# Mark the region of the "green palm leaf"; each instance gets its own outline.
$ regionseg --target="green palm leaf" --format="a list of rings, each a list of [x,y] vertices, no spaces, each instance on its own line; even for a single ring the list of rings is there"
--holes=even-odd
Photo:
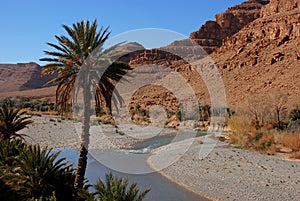
[[[6,104],[2,107],[0,109],[0,133],[1,139],[21,138],[22,138],[27,135],[22,134],[18,134],[17,132],[27,127],[27,125],[31,124],[33,121],[29,119],[31,118],[28,116],[23,116],[26,115],[26,112],[19,109],[15,109],[11,107]]]
[[[59,44],[47,43],[47,44],[56,51],[44,51],[46,55],[51,56],[40,59],[42,61],[50,62],[43,67],[42,72],[42,76],[57,74],[57,77],[48,82],[47,84],[58,84],[56,92],[56,101],[57,109],[60,114],[64,114],[71,106],[71,99],[73,95],[73,90],[76,78],[84,63],[93,51],[95,51],[97,47],[101,55],[102,60],[97,62],[105,62],[108,64],[110,63],[104,60],[112,56],[108,54],[114,51],[117,46],[115,46],[105,51],[101,52],[101,47],[108,38],[110,34],[109,27],[105,28],[101,27],[97,32],[97,20],[91,23],[88,21],[83,21],[76,23],[71,26],[63,25],[64,30],[67,32],[68,36],[55,36]],[[111,101],[114,104],[122,103],[122,98],[117,91],[113,94],[115,83],[121,79],[131,68],[126,64],[119,62],[114,62],[107,70],[100,79],[100,77],[94,77],[91,79],[98,80],[94,82],[96,92],[95,96],[96,104],[96,108],[106,107],[111,110]]]

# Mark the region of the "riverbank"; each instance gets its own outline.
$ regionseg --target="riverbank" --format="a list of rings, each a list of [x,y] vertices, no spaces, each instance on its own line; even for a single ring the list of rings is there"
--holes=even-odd
[[[300,174],[299,170],[300,166],[300,162],[282,160],[275,156],[262,155],[258,153],[229,147],[225,147],[226,143],[219,143],[210,151],[208,156],[201,160],[199,158],[199,150],[205,145],[203,137],[198,137],[195,139],[188,139],[183,141],[177,142],[152,150],[153,155],[149,157],[148,162],[153,169],[160,169],[163,167],[156,165],[171,161],[160,173],[171,181],[176,183],[185,188],[204,197],[216,200],[300,200]],[[80,144],[79,137],[81,130],[80,124],[77,124],[70,121],[46,117],[33,117],[34,123],[22,131],[30,137],[26,138],[29,143],[37,143],[42,146],[50,148],[67,147],[78,149]],[[98,126],[93,126],[91,131],[90,148],[111,149],[129,148],[138,141],[134,138],[145,134],[145,138],[151,137],[151,132],[145,133],[135,132],[130,136],[117,134],[115,128],[111,126],[103,126],[101,133]],[[120,128],[121,131],[135,130],[127,126],[127,128]],[[152,156],[156,156],[158,163],[151,162]],[[160,135],[167,135],[173,130],[166,130]]]
[[[282,160],[275,156],[270,156],[248,151],[225,146],[224,143],[220,143],[210,152],[208,156],[201,160],[199,158],[199,151],[203,145],[197,142],[202,138],[197,138],[188,151],[177,161],[160,172],[161,174],[182,185],[190,187],[194,191],[198,192],[206,197],[216,200],[271,200],[300,200],[300,162]],[[158,153],[170,148],[171,144],[153,151]],[[148,161],[154,169],[155,167],[155,160],[150,157]]]
[[[131,142],[130,138],[141,134],[133,132],[131,137],[108,132],[112,127],[104,125],[105,135],[94,132],[100,130],[94,130],[98,127],[94,125],[91,131],[90,154],[88,158],[88,162],[86,176],[90,184],[94,184],[98,181],[99,177],[105,179],[105,174],[111,172],[115,175],[125,178],[128,177],[130,182],[137,182],[138,187],[141,189],[146,189],[150,187],[151,191],[146,196],[145,201],[161,200],[168,201],[176,200],[181,201],[189,200],[190,201],[206,201],[208,200],[198,195],[200,194],[193,193],[172,181],[151,170],[145,161],[148,155],[144,154],[137,154],[131,153],[127,150],[114,149],[117,145],[110,142],[110,135],[113,135],[119,139],[116,141],[124,141]],[[72,163],[76,168],[79,151],[78,149],[79,141],[78,134],[81,128],[72,122],[58,118],[40,117],[33,117],[34,123],[22,131],[30,136],[26,138],[29,143],[38,143],[44,147],[55,148],[54,151],[61,151],[60,157],[64,157]],[[146,166],[149,170],[149,173],[141,174],[130,174],[126,173],[126,166],[129,166],[130,170],[139,167],[141,166],[144,171]],[[172,130],[165,130],[158,135],[166,135]],[[122,168],[123,172],[119,172],[114,167]],[[126,129],[132,130],[130,126],[126,128],[121,129],[126,132]],[[99,152],[97,150],[93,150],[93,147],[99,148],[102,147]],[[105,162],[114,162],[106,166]],[[146,131],[147,137],[151,137],[150,132],[147,135],[147,129]],[[121,146],[126,146],[124,142]]]
[[[63,119],[59,117],[53,116],[32,116],[33,123],[27,126],[29,127],[22,130],[22,134],[28,135],[25,138],[28,143],[35,144],[39,144],[43,147],[54,148],[59,148],[63,147],[76,148],[78,149],[80,146],[81,124],[68,120]],[[90,142],[89,147],[92,149],[131,149],[135,143],[143,140],[143,139],[151,137],[151,131],[154,131],[151,127],[141,130],[142,132],[135,128],[125,125],[117,129],[113,126],[109,125],[91,125],[90,132]],[[160,135],[168,135],[175,131],[171,129],[167,129],[161,130],[160,129],[155,132],[160,132],[159,136]]]

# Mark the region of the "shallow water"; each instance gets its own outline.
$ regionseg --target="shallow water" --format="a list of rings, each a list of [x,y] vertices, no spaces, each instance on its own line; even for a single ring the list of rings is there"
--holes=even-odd
[[[166,145],[172,142],[175,142],[187,139],[194,137],[198,137],[207,135],[208,133],[209,132],[199,131],[198,132],[194,131],[190,132],[186,131],[180,131],[182,132],[175,134],[177,135],[171,135],[159,136],[147,139],[143,141],[139,142],[138,142],[135,144],[132,152],[134,152],[135,149],[137,153],[148,153],[153,149]]]
[[[98,160],[94,160],[96,159],[89,154],[86,176],[90,184],[95,184],[99,177],[104,178],[106,173],[111,172],[115,175],[129,178],[130,182],[136,181],[140,189],[152,188],[150,192],[149,192],[144,200],[147,201],[198,201],[207,200],[170,181],[158,173],[155,172],[146,174],[128,174],[117,171],[111,168],[117,166],[124,168],[127,164],[128,168],[136,167],[141,168],[149,168],[146,163],[147,154],[137,154],[113,150],[99,151],[93,151],[93,156],[97,157]],[[61,156],[67,158],[76,167],[79,151],[75,149],[70,149],[67,148],[63,149],[56,149],[61,151]],[[113,164],[110,168],[100,163],[99,160],[104,159],[106,160],[110,158],[114,159],[113,160]],[[133,154],[136,155],[129,161],[128,157],[133,156]],[[140,157],[135,157],[137,155]]]

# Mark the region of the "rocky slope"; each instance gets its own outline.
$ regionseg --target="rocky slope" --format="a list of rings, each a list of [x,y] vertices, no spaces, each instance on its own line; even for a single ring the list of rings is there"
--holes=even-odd
[[[123,60],[128,62],[132,65],[137,65],[150,62],[159,63],[163,60],[171,61],[180,60],[180,57],[176,56],[171,53],[177,53],[177,55],[190,56],[186,54],[190,48],[194,48],[193,49],[194,54],[199,55],[210,54],[221,46],[224,39],[231,36],[236,33],[240,30],[246,25],[256,19],[260,17],[261,8],[269,2],[268,0],[249,0],[241,4],[230,8],[223,13],[215,15],[215,21],[208,21],[200,27],[198,31],[193,32],[190,34],[190,38],[197,43],[193,44],[190,40],[183,40],[175,41],[169,45],[165,47],[159,49],[155,49],[140,51],[132,53]],[[195,48],[195,44],[198,44],[203,48]],[[206,52],[202,52],[204,48]],[[161,52],[161,49],[166,50]]]
[[[33,62],[28,63],[8,64],[0,64],[0,92],[20,91],[39,88],[43,87],[45,83],[49,81],[52,78],[50,77],[41,78],[40,74],[41,72],[41,66]]]
[[[230,8],[223,13],[215,15],[215,21],[208,21],[202,26],[201,26],[199,30],[190,34],[190,38],[198,42],[198,44],[202,46],[209,54],[221,46],[223,39],[231,36],[236,33],[240,30],[246,25],[256,19],[260,17],[260,11],[263,6],[268,3],[268,1],[258,0],[250,0],[248,1]]]
[[[290,105],[299,102],[300,92],[300,48],[300,0],[271,0],[269,4],[263,7],[261,11],[261,17],[249,24],[236,34],[224,41],[223,46],[211,55],[218,67],[222,75],[227,91],[228,103],[235,104],[249,96],[253,95],[270,93],[274,89],[278,89],[286,92],[288,96],[288,104]]]
[[[300,0],[273,0],[269,1],[257,0],[250,0],[237,6],[230,8],[224,13],[216,15],[216,20],[208,22],[197,31],[191,34],[191,38],[195,39],[203,45],[205,50],[209,52],[215,51],[209,55],[217,66],[225,86],[227,99],[229,107],[233,107],[240,104],[249,97],[258,95],[271,93],[275,89],[279,89],[286,92],[288,97],[286,104],[294,107],[294,102],[299,103],[300,91],[300,62]],[[128,50],[137,48],[141,50],[132,53],[122,58],[135,68],[148,64],[153,64],[163,66],[170,68],[179,73],[190,85],[195,92],[198,98],[202,104],[210,104],[210,97],[206,86],[200,75],[184,60],[169,52],[179,52],[183,53],[193,46],[187,39],[183,41],[176,41],[168,46],[160,49],[145,50],[138,44],[132,43]],[[174,91],[169,91],[161,87],[149,85],[136,90],[130,101],[129,109],[135,109],[137,105],[147,108],[150,105],[157,104],[167,107],[171,113],[175,111],[179,104],[174,95]],[[2,67],[0,85],[0,91],[17,90],[28,88],[40,87],[44,82],[32,84],[31,80],[37,80],[28,72],[37,72],[33,75],[40,75],[36,66],[30,63],[31,68],[24,70],[26,68],[18,68],[12,64],[11,69],[16,69],[17,75],[15,78],[9,69]],[[153,66],[148,69],[150,73],[146,74],[140,81],[142,83],[148,79],[149,75],[156,71]],[[179,89],[180,85],[176,80],[168,78],[165,83],[175,83]],[[196,55],[205,56],[205,53],[200,49],[196,49]],[[4,73],[9,79],[3,80]],[[14,81],[21,79],[20,84]],[[159,73],[157,77],[163,77]],[[219,41],[217,44],[213,41]]]
[[[299,104],[300,92],[300,85],[299,81],[300,75],[300,13],[299,9],[300,5],[299,0],[273,0],[269,1],[249,1],[229,9],[227,12],[216,16],[216,22],[209,22],[196,33],[191,33],[191,38],[196,38],[204,34],[205,26],[210,24],[214,25],[223,26],[222,31],[218,32],[212,27],[207,26],[207,33],[211,34],[211,38],[219,37],[223,39],[221,48],[216,49],[219,45],[211,46],[208,42],[207,45],[215,50],[210,56],[216,64],[224,83],[227,100],[229,107],[234,107],[240,104],[252,96],[256,96],[260,94],[271,94],[276,90],[284,91],[287,96],[286,104],[290,107],[295,107],[295,104]],[[135,66],[140,66],[151,63],[157,64],[169,67],[180,73],[188,82],[189,82],[202,104],[210,104],[210,97],[205,83],[189,64],[183,60],[176,58],[171,58],[165,57],[163,60],[159,55],[157,50],[147,50],[129,62]],[[158,90],[156,85],[155,90],[148,86],[137,91],[131,101],[131,105],[141,105],[146,107],[147,103],[153,102],[170,107],[171,102],[175,102],[173,96],[167,96],[165,89]],[[184,41],[178,41],[168,46],[178,48]],[[238,19],[239,24],[232,23],[232,19]],[[180,48],[189,48],[185,44]],[[225,23],[224,19],[230,19]],[[226,34],[222,35],[221,32]],[[172,105],[178,105],[178,103]]]

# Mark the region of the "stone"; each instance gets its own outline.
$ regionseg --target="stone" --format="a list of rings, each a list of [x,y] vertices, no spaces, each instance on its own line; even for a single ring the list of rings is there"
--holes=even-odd
[[[215,21],[208,21],[202,26],[201,26],[199,30],[190,34],[190,38],[194,40],[206,50],[208,54],[212,53],[222,45],[222,41],[228,37],[229,37],[236,33],[240,30],[246,25],[256,19],[260,17],[260,11],[263,5],[267,5],[268,1],[256,0],[250,0],[241,4],[230,8],[223,13],[215,15]]]

